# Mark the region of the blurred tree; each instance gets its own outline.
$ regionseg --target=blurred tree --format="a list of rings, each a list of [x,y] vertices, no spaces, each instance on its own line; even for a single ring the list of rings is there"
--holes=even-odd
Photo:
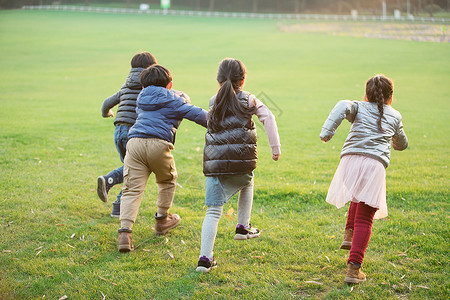
[[[296,13],[300,13],[305,9],[306,5],[306,0],[295,0],[294,5],[294,12]]]
[[[258,0],[253,0],[253,5],[252,9],[253,13],[257,13],[258,11]]]
[[[422,4],[422,0],[417,0],[418,4],[417,3],[418,7],[418,10],[421,11],[423,10]]]
[[[428,8],[430,17],[433,17],[434,11],[434,0],[429,0],[429,3]]]

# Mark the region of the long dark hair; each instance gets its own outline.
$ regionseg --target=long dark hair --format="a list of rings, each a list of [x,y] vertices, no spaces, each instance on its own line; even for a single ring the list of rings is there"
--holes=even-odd
[[[244,64],[240,60],[231,58],[225,58],[220,62],[217,76],[217,80],[220,85],[220,88],[216,96],[215,101],[208,114],[208,128],[214,131],[220,131],[219,122],[229,115],[236,115],[239,117],[246,117],[252,114],[253,110],[241,104],[236,94],[240,92],[243,85],[241,85],[246,76],[246,69]]]
[[[384,104],[389,104],[392,99],[393,92],[394,86],[393,81],[389,78],[382,74],[378,74],[370,78],[366,83],[366,96],[368,101],[371,102],[376,103],[380,114],[378,121],[377,120],[379,130],[383,131],[382,125],[381,121],[384,113]]]

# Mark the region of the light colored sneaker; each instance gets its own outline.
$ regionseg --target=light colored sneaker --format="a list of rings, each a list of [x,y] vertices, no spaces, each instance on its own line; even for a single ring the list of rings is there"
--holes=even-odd
[[[172,214],[168,213],[167,214],[163,216],[157,217],[157,215],[155,212],[155,233],[158,235],[163,235],[165,234],[172,229],[176,227],[180,224],[181,220],[180,216],[176,214]]]
[[[366,281],[366,275],[360,271],[360,267],[355,264],[351,262],[347,264],[347,271],[346,276],[344,280],[344,282],[352,284],[358,284],[362,282]]]
[[[240,224],[239,223],[236,227],[236,232],[234,239],[237,240],[245,240],[258,237],[262,234],[261,233],[258,228],[252,227],[250,223],[248,228]]]
[[[344,233],[344,238],[342,243],[340,247],[340,249],[350,250],[351,249],[353,233],[353,229],[346,229]]]

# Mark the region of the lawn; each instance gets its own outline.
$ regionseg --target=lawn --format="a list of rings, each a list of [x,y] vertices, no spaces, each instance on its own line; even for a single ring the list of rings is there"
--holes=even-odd
[[[168,299],[241,298],[245,299],[336,298],[370,299],[425,298],[446,299],[450,298],[449,265],[450,232],[449,167],[450,56],[450,44],[376,39],[279,30],[282,20],[267,20],[33,11],[0,11],[0,127],[0,187],[3,191],[0,204],[0,299],[59,299],[65,295],[70,299]],[[180,126],[174,152],[179,178],[173,211],[183,217],[181,226],[161,238],[153,233],[156,189],[151,176],[133,232],[136,251],[124,255],[117,252],[118,220],[110,217],[111,203],[103,204],[96,195],[96,178],[119,166],[120,162],[114,146],[112,119],[102,119],[100,111],[102,101],[120,88],[129,71],[131,57],[138,51],[149,51],[173,73],[175,88],[189,94],[193,103],[204,108],[217,89],[216,74],[218,62],[225,57],[237,57],[245,63],[248,71],[246,89],[261,98],[276,114],[282,146],[282,158],[273,163],[263,127],[259,125],[259,155],[252,223],[263,230],[261,238],[242,243],[233,240],[237,209],[235,197],[224,209],[228,214],[220,222],[214,253],[219,267],[206,276],[195,272],[200,246],[201,225],[204,215],[204,179],[202,171],[203,128],[185,120]],[[347,252],[338,249],[342,238],[346,212],[325,203],[327,189],[339,161],[339,153],[349,128],[348,121],[342,124],[333,140],[324,145],[318,138],[322,124],[337,101],[343,99],[362,100],[366,79],[379,72],[391,77],[396,84],[393,107],[401,112],[410,147],[402,152],[393,152],[387,174],[388,218],[375,222],[363,269],[369,278],[366,283],[353,287],[343,284]],[[110,193],[111,200],[121,187],[114,187]]]

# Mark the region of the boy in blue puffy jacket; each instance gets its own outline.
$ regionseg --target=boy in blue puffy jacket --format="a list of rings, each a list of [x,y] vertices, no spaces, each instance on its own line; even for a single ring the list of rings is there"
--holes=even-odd
[[[127,150],[124,162],[124,181],[122,193],[120,216],[121,227],[119,231],[119,240],[118,251],[123,252],[133,251],[132,234],[132,227],[136,219],[146,184],[151,173],[155,173],[156,181],[158,187],[157,208],[155,215],[155,234],[162,235],[179,225],[181,220],[178,215],[169,213],[169,209],[172,205],[175,192],[177,174],[173,157],[170,151],[174,149],[175,132],[184,118],[206,127],[207,119],[207,112],[203,109],[190,104],[176,92],[172,90],[172,77],[170,71],[160,65],[153,65],[143,71],[140,75],[140,82],[144,88],[137,98],[137,107],[136,111],[138,115],[136,122],[130,130],[128,136]]]

